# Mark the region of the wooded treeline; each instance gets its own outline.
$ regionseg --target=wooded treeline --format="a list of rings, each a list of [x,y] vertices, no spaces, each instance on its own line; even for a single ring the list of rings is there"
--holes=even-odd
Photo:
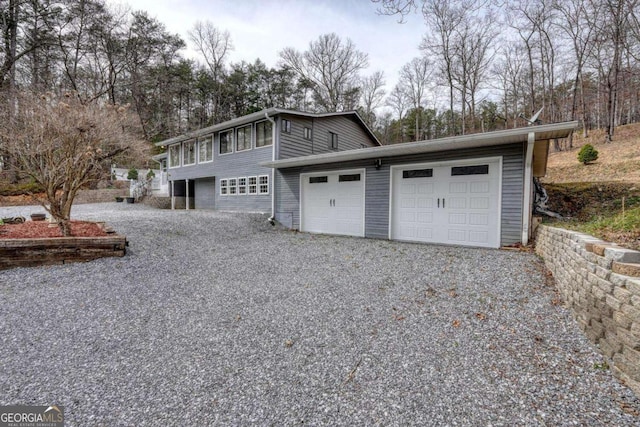
[[[423,14],[426,33],[415,35],[422,54],[403,67],[396,86],[387,89],[382,71],[366,73],[369,57],[350,41],[335,34],[320,35],[304,52],[282,46],[280,63],[272,69],[253,57],[237,63],[229,62],[229,53],[233,48],[233,35],[206,21],[195,23],[186,41],[145,12],[105,4],[104,0],[0,0],[2,40],[0,47],[0,95],[6,98],[13,91],[77,92],[84,102],[94,101],[132,105],[146,139],[155,142],[191,130],[273,106],[308,111],[335,111],[357,109],[385,144],[523,126],[533,113],[544,107],[540,120],[545,123],[580,119],[585,133],[591,128],[607,128],[607,139],[614,140],[617,125],[640,121],[640,41],[639,0],[374,0],[380,12],[401,18],[412,13]],[[198,61],[184,57],[187,44],[200,55]]]

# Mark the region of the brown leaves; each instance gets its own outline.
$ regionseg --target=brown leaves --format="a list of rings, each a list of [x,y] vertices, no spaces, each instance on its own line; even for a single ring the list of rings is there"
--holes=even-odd
[[[459,328],[461,324],[461,321],[456,319],[452,322],[452,326],[455,328]]]
[[[484,313],[480,312],[479,312],[475,314],[475,317],[480,320],[484,320],[486,319],[486,315]]]

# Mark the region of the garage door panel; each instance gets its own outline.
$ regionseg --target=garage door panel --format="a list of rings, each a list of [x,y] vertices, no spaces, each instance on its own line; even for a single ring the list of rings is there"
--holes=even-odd
[[[489,209],[490,201],[489,197],[472,197],[469,199],[470,205],[470,209]]]
[[[450,241],[457,242],[464,242],[468,240],[467,237],[467,233],[465,230],[453,229],[449,229],[448,232],[448,238]]]
[[[417,190],[418,194],[433,194],[434,192],[434,185],[431,183],[423,183],[425,184],[420,184],[417,186]]]
[[[422,209],[427,208],[433,208],[435,204],[433,198],[418,198],[417,201],[417,207]]]
[[[434,232],[433,228],[429,228],[421,227],[419,228],[418,229],[417,238],[423,241],[430,240],[434,238]]]
[[[431,224],[433,223],[433,219],[434,217],[432,212],[419,212],[417,215],[417,222],[421,223],[422,224]]]
[[[449,216],[448,220],[448,224],[452,225],[456,225],[467,224],[467,214],[463,213],[450,213]]]
[[[412,195],[416,193],[416,185],[412,184],[403,184],[401,187],[401,194],[410,194]]]
[[[451,209],[466,209],[467,205],[467,198],[455,197],[454,198],[450,198],[446,200],[446,202],[445,206],[448,206],[450,210]]]
[[[302,175],[301,216],[301,229],[308,232],[360,236],[364,236],[364,171],[358,172],[346,171],[338,171],[309,175]]]
[[[473,213],[469,214],[469,224],[472,225],[478,225],[487,226],[489,223],[489,219],[487,214],[484,214]]]
[[[401,203],[401,207],[406,209],[407,208],[415,208],[416,206],[416,199],[412,198],[402,198]]]
[[[474,182],[470,182],[470,193],[488,193],[490,188],[490,183],[487,181],[478,181]]]
[[[481,244],[486,244],[488,241],[488,232],[482,231],[469,231],[469,241],[474,243]]]
[[[465,182],[450,182],[449,187],[449,192],[454,194],[459,193],[467,193],[467,183]]]
[[[500,204],[500,161],[495,159],[473,162],[463,161],[456,163],[413,165],[404,168],[394,167],[392,173],[391,228],[390,238],[414,241],[480,246],[498,247],[500,240],[499,208]],[[429,174],[417,172],[429,167]],[[426,192],[430,197],[421,196]]]

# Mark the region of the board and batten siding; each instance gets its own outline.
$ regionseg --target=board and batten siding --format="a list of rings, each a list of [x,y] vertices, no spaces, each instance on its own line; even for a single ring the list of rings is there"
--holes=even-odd
[[[447,151],[417,155],[382,158],[382,167],[376,171],[372,160],[367,160],[278,170],[276,209],[276,217],[291,218],[291,228],[300,229],[300,173],[360,168],[366,168],[365,195],[365,238],[389,238],[390,169],[390,165],[397,166],[421,163],[502,156],[503,160],[502,169],[501,232],[500,245],[508,245],[521,242],[522,211],[524,180],[524,144],[519,143],[508,145],[471,149],[460,151]]]
[[[372,140],[363,127],[354,120],[355,116],[335,116],[312,118],[282,115],[278,120],[278,132],[280,132],[280,144],[278,150],[278,159],[284,159],[296,157],[362,148],[362,146],[369,147],[377,146],[376,142]],[[338,149],[334,150],[329,147],[329,132],[337,133],[338,137]],[[291,124],[291,133],[282,132],[281,119],[289,120]],[[304,127],[312,128],[312,140],[304,139]]]

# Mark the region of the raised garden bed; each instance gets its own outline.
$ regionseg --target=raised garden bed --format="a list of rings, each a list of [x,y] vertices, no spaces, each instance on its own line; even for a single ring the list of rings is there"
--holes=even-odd
[[[22,224],[0,226],[0,270],[16,267],[24,267],[84,262],[104,257],[121,257],[125,255],[127,243],[125,236],[116,234],[101,223],[81,222],[72,222],[72,232],[76,235],[69,237],[62,237],[57,226],[51,227],[47,222],[30,222]]]

